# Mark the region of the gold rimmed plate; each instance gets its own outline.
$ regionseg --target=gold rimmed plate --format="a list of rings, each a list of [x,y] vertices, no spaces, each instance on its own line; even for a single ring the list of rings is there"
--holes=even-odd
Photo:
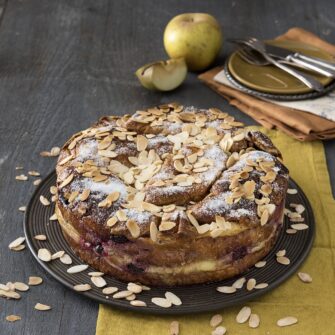
[[[251,89],[261,92],[275,94],[294,95],[312,92],[314,91],[292,76],[272,65],[260,66],[253,65],[248,63],[241,58],[236,51],[230,57],[227,63],[227,66],[230,74],[241,84]],[[329,61],[333,61],[333,57],[326,52],[316,47],[296,41],[284,41],[270,40],[265,43],[284,48],[310,56],[317,57]],[[312,76],[321,82],[324,87],[328,86],[334,79],[308,71],[301,70]]]

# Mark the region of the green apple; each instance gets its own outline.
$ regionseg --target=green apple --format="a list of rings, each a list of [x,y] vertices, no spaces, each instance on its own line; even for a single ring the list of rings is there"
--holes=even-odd
[[[135,73],[142,85],[146,88],[151,90],[168,91],[172,90],[180,86],[185,79],[187,74],[187,67],[184,58],[178,58],[176,59],[172,59],[165,61],[160,61],[152,63],[145,65],[138,69]]]
[[[164,37],[164,44],[166,51],[171,58],[177,58],[181,57],[185,58],[188,69],[192,71],[200,71],[205,69],[213,62],[220,50],[222,43],[222,34],[220,26],[216,19],[211,15],[203,13],[185,13],[177,16],[172,19],[165,28]]]

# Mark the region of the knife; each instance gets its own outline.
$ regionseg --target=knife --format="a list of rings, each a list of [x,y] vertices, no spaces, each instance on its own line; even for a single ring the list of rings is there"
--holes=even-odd
[[[287,49],[268,44],[266,44],[266,51],[271,55],[277,57],[282,58],[286,60],[300,65],[306,68],[319,73],[325,76],[330,77],[335,77],[335,63],[328,62],[322,59],[314,57],[304,55],[294,51]]]

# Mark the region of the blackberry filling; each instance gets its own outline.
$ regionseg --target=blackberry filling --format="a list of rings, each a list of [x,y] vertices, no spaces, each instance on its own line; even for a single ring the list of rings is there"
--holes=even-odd
[[[95,246],[94,250],[99,254],[101,254],[102,253],[104,249],[101,244],[99,244]]]
[[[232,256],[233,260],[236,260],[244,257],[247,253],[247,248],[243,246],[243,247],[238,248],[233,251]]]
[[[136,274],[144,272],[144,269],[138,267],[131,263],[130,262],[127,266],[128,270],[133,273]]]
[[[129,242],[129,241],[125,236],[121,235],[111,235],[110,238],[110,240],[116,243],[122,244],[125,243]]]

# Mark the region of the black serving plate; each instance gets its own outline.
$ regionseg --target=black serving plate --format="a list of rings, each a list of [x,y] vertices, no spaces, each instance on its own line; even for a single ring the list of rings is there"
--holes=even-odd
[[[213,283],[174,287],[152,287],[150,291],[144,291],[137,295],[137,299],[147,302],[147,307],[133,307],[127,300],[113,299],[112,296],[106,297],[99,288],[95,287],[91,282],[87,273],[95,270],[90,267],[85,271],[75,274],[69,274],[65,271],[71,265],[66,265],[57,260],[46,263],[37,258],[37,253],[39,248],[48,248],[52,253],[63,250],[72,257],[73,262],[71,266],[84,263],[74,253],[64,238],[58,222],[48,220],[54,212],[54,203],[46,207],[41,204],[39,200],[40,194],[50,199],[49,187],[55,185],[56,177],[55,172],[51,172],[43,181],[35,191],[28,205],[24,222],[24,231],[28,246],[33,255],[42,267],[59,282],[71,289],[77,284],[91,283],[92,290],[78,293],[98,302],[119,308],[146,313],[172,315],[212,311],[239,304],[258,297],[272,290],[284,281],[294,273],[307,256],[312,246],[315,230],[314,218],[311,207],[306,197],[298,185],[291,179],[288,187],[297,189],[298,193],[293,195],[287,194],[286,207],[291,203],[301,203],[306,209],[304,213],[305,223],[309,225],[309,229],[300,231],[293,235],[288,235],[285,231],[290,225],[287,217],[282,231],[274,248],[265,258],[267,262],[266,266],[262,268],[253,267],[238,277]],[[217,286],[230,285],[238,278],[243,276],[247,279],[255,278],[258,283],[268,282],[268,287],[258,290],[247,291],[245,287],[232,294],[223,294],[216,291]],[[151,297],[164,297],[165,291],[171,291],[181,298],[182,305],[169,308],[162,308],[155,305],[151,302]],[[291,263],[287,266],[277,263],[275,255],[277,251],[285,248]],[[115,286],[122,290],[126,289],[127,283],[122,282],[108,275],[104,275],[108,286]],[[44,234],[48,237],[46,241],[40,241],[33,238],[38,234]]]

